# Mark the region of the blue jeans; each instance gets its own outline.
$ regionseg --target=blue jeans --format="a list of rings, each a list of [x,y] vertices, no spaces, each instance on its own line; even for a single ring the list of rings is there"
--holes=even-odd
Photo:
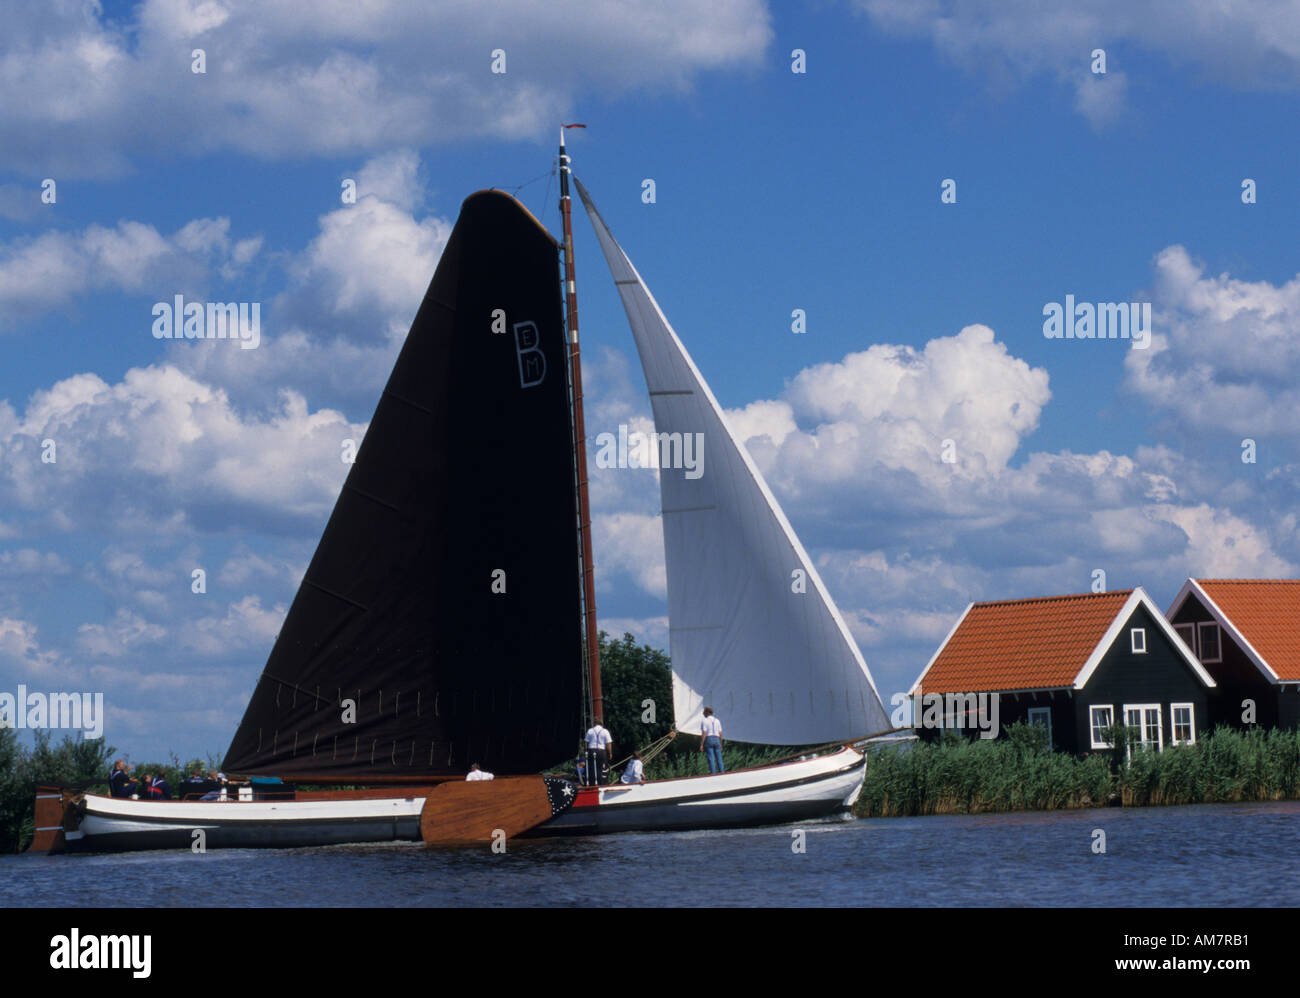
[[[710,773],[724,773],[725,769],[723,762],[721,741],[718,736],[707,736],[704,741],[704,749],[708,762]]]

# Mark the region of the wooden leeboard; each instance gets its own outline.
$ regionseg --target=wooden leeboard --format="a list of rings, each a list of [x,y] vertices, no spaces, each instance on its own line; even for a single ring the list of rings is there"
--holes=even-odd
[[[548,820],[568,807],[576,797],[576,789],[566,780],[537,776],[477,781],[457,781],[440,784],[428,793],[421,814],[421,838],[428,845],[489,845],[503,835],[508,840]]]
[[[28,852],[62,852],[64,847],[65,809],[64,793],[58,786],[38,785],[34,803],[34,837],[28,848]]]

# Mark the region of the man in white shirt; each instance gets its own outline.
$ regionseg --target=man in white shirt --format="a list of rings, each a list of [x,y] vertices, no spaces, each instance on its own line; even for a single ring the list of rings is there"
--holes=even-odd
[[[473,763],[465,780],[471,781],[494,780],[494,774],[481,770],[478,763]]]
[[[701,742],[700,751],[705,753],[711,773],[721,773],[725,772],[722,756],[722,727],[718,718],[714,715],[711,707],[705,706],[703,710],[703,720],[701,728]]]
[[[609,732],[597,721],[587,732],[585,738],[587,757],[587,777],[589,785],[603,784],[607,782],[608,768],[612,738]]]
[[[642,758],[639,752],[637,752],[627,766],[621,777],[621,782],[625,784],[637,784],[645,782]]]

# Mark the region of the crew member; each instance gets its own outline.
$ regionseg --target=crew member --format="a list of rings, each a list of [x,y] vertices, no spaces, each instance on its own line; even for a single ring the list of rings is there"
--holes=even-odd
[[[586,733],[585,739],[587,758],[587,774],[589,785],[602,785],[608,782],[608,768],[613,736],[597,721]]]
[[[145,784],[148,797],[152,800],[172,800],[172,792],[161,771],[154,774],[151,779],[146,780]]]
[[[494,780],[494,773],[483,771],[478,763],[473,763],[466,778],[467,781],[473,781]]]
[[[705,706],[703,710],[703,719],[701,729],[701,744],[700,751],[705,753],[711,773],[721,773],[725,772],[722,755],[722,727],[718,718],[714,715],[711,707]]]
[[[621,777],[621,782],[625,784],[636,784],[645,783],[643,763],[640,752],[635,752],[633,758],[627,765],[624,772]]]
[[[113,798],[129,798],[136,794],[139,785],[136,781],[131,779],[125,762],[120,759],[115,761],[113,771],[110,777],[110,793]]]

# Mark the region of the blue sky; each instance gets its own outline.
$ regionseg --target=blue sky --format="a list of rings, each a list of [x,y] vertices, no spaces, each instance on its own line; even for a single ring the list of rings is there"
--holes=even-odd
[[[689,4],[359,3],[320,6],[308,22],[294,4],[148,0],[144,4],[19,4],[0,50],[8,97],[0,111],[0,687],[105,692],[108,740],[137,758],[223,754],[345,474],[338,442],[360,436],[463,198],[480,187],[506,187],[556,230],[553,155],[559,121],[586,121],[570,145],[578,172],[742,434],[851,624],[883,695],[908,687],[969,600],[1087,591],[1098,567],[1112,589],[1140,584],[1165,606],[1186,576],[1295,576],[1300,553],[1296,516],[1300,287],[1296,257],[1300,14],[1267,4],[1225,15],[1212,3],[1043,2],[1026,9],[989,0]],[[605,627],[666,645],[663,560],[652,471],[593,470],[600,616]],[[576,223],[589,430],[648,420],[649,409],[627,326],[585,219]],[[229,342],[165,343],[151,337],[152,305],[176,296],[262,303],[262,345],[246,352]],[[1070,294],[1080,301],[1151,301],[1153,343],[1045,339],[1042,308]],[[342,179],[358,180],[358,203],[340,203]],[[807,311],[808,334],[790,332],[794,308]],[[42,440],[57,440],[57,463],[40,463]],[[207,571],[207,593],[190,593],[191,571]],[[940,203],[944,179],[956,180],[957,203]],[[1256,181],[1257,203],[1242,204],[1243,179]],[[945,439],[956,443],[956,464],[937,459]],[[791,72],[793,49],[805,50],[807,73]],[[1089,71],[1096,48],[1106,51],[1106,74]],[[193,49],[204,49],[207,73],[191,72]],[[1257,462],[1241,462],[1243,439],[1255,440]],[[656,203],[641,203],[644,179],[656,181]],[[496,48],[506,50],[506,73],[490,72]],[[44,179],[56,181],[56,202],[41,203]]]

